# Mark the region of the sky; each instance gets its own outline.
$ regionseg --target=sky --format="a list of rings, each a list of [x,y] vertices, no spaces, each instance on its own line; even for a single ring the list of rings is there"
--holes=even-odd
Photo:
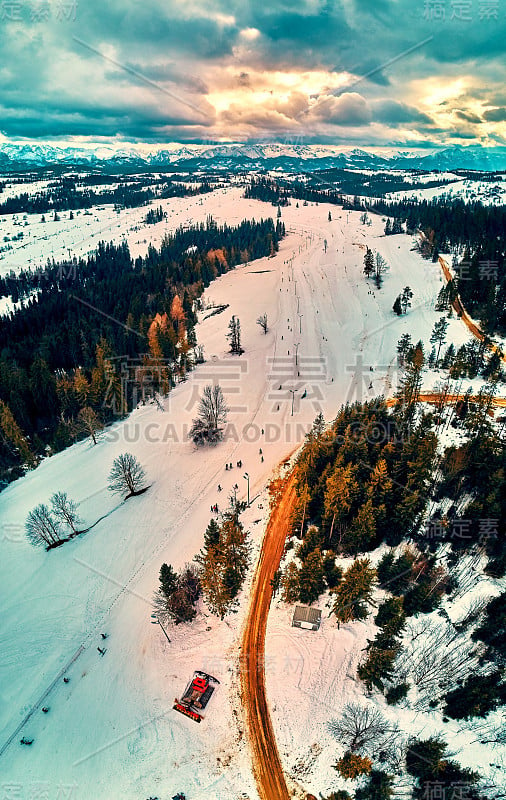
[[[453,145],[506,145],[506,0],[247,0],[0,0],[0,141],[32,141],[83,144],[92,141],[120,146],[130,141],[158,145],[170,142],[202,143],[240,141],[427,148]]]

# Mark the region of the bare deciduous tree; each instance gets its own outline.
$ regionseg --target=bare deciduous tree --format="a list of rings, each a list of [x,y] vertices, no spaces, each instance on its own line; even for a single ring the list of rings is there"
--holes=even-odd
[[[378,251],[376,252],[375,259],[375,272],[374,276],[377,288],[381,288],[382,282],[382,277],[383,273],[387,270],[388,264]]]
[[[390,730],[389,724],[380,711],[372,706],[364,705],[357,703],[349,703],[344,708],[340,720],[332,720],[329,724],[329,729],[349,751],[354,752],[362,750],[366,746],[377,745]]]
[[[44,544],[48,547],[54,546],[62,541],[58,521],[54,519],[49,508],[44,504],[39,504],[29,513],[25,523],[25,528],[27,536],[31,543],[35,545],[39,545]]]
[[[87,406],[80,410],[77,421],[78,425],[78,431],[83,432],[90,436],[94,445],[97,443],[97,435],[103,430],[104,426],[96,412],[91,407]]]
[[[173,617],[169,612],[168,603],[168,599],[160,589],[154,593],[152,602],[153,610],[163,625],[167,625],[168,623],[173,621]]]
[[[265,335],[267,333],[268,329],[268,320],[266,312],[258,317],[256,321],[259,326],[263,329]]]
[[[224,423],[226,423],[228,408],[225,402],[222,390],[219,385],[209,385],[204,388],[202,396],[199,403],[198,415],[193,421],[189,434],[195,444],[214,443],[220,440],[222,436]]]
[[[395,664],[396,674],[400,680],[407,680],[418,689],[418,700],[415,706],[417,710],[428,710],[430,702],[436,698],[443,690],[447,691],[456,685],[457,680],[465,678],[470,672],[478,670],[479,648],[464,635],[457,632],[451,623],[431,620],[429,627],[426,620],[415,620],[407,628],[408,635],[405,639],[405,645]]]
[[[108,487],[114,493],[122,494],[127,491],[127,497],[138,495],[143,490],[146,476],[145,472],[137,458],[129,453],[124,453],[117,457],[114,461],[108,480]]]
[[[82,521],[77,512],[77,503],[69,498],[66,492],[55,492],[51,498],[51,509],[54,516],[58,521],[68,526],[71,530],[73,535],[79,533],[75,527]]]

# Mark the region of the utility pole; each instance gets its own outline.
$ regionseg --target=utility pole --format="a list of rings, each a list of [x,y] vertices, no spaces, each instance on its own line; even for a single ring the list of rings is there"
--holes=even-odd
[[[152,614],[152,620],[151,620],[153,624],[158,624],[161,628],[169,643],[171,643],[171,641],[158,616],[154,614]]]
[[[296,390],[294,389],[289,389],[289,390],[292,394],[292,399],[291,412],[291,416],[293,416],[294,406],[294,397]]]

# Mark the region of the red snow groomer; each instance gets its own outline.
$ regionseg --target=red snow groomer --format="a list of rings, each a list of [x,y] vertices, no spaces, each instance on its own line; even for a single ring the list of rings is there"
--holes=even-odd
[[[180,700],[176,698],[174,703],[173,708],[186,716],[199,723],[204,717],[203,713],[215,689],[219,684],[218,680],[212,676],[200,671],[195,671],[192,678]]]

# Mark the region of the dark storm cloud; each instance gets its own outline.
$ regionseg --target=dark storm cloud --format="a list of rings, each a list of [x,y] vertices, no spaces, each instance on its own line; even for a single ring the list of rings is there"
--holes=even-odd
[[[469,112],[465,112],[458,109],[454,112],[458,118],[463,120],[474,124],[478,124],[482,122],[482,118],[475,114]]]
[[[483,117],[486,120],[490,122],[502,122],[506,121],[506,107],[491,109],[484,112]]]
[[[184,3],[159,3],[153,0],[142,2],[135,0],[102,3],[97,0],[88,0],[87,4],[79,7],[78,28],[75,32],[79,38],[93,43],[110,42],[115,44],[124,57],[142,55],[148,63],[151,57],[164,53],[170,61],[176,56],[187,58],[210,59],[230,55],[238,34],[237,25],[224,25],[203,15],[189,16]],[[74,44],[74,51],[79,52],[79,46]]]
[[[170,116],[147,109],[142,110],[137,107],[134,112],[118,109],[72,109],[67,111],[53,107],[45,110],[35,110],[26,108],[10,109],[0,108],[0,114],[2,129],[6,135],[13,137],[42,138],[58,136],[89,136],[92,130],[95,137],[115,137],[119,132],[126,138],[156,140],[160,137],[169,136],[172,129],[185,126],[185,117]],[[194,137],[198,131],[201,136],[205,135],[202,124],[193,129]],[[186,126],[189,133],[190,128]]]
[[[315,12],[300,13],[294,10],[277,10],[275,4],[259,4],[258,12],[249,24],[261,31],[262,37],[258,50],[261,59],[268,65],[295,65],[307,68],[326,66],[336,57],[340,43],[353,33],[345,19],[343,11],[337,4],[324,4]]]
[[[381,100],[373,103],[372,109],[373,111],[373,116],[376,121],[386,123],[390,125],[416,123],[432,124],[433,120],[426,114],[413,107],[401,102],[393,100]]]
[[[451,132],[452,137],[465,140],[473,140],[476,138],[476,134],[474,132],[458,129]]]

